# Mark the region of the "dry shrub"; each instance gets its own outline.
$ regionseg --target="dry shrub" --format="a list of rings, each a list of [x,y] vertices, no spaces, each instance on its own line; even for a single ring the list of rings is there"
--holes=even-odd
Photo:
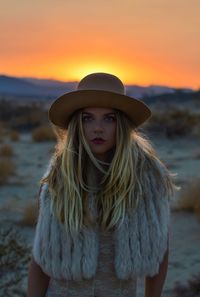
[[[200,179],[197,180],[189,185],[188,188],[183,191],[178,201],[177,205],[177,209],[179,210],[194,211],[194,212],[197,216],[197,217],[200,221]]]
[[[20,135],[18,131],[16,130],[12,130],[11,129],[10,133],[9,137],[10,135],[10,140],[13,141],[19,141],[20,137]]]
[[[4,134],[5,128],[5,123],[1,121],[0,122],[0,135]]]
[[[34,226],[36,224],[38,213],[38,203],[35,201],[30,202],[24,209],[23,212],[23,216],[21,221],[20,224],[24,226]]]
[[[13,151],[12,147],[8,144],[4,144],[0,149],[0,156],[6,157],[10,157],[13,156]]]
[[[27,281],[28,267],[30,262],[31,256],[31,248],[24,242],[24,238],[22,238],[19,230],[12,226],[1,225],[0,232],[0,277],[1,275],[0,284],[0,296],[6,297],[13,296],[23,297],[27,296]]]
[[[199,124],[195,127],[194,131],[194,135],[198,137],[199,139],[200,137],[200,124]]]
[[[42,126],[41,126],[33,130],[32,135],[32,137],[33,141],[38,142],[52,141],[56,140],[56,137],[51,127],[46,125]]]
[[[26,130],[34,129],[34,128],[47,123],[48,121],[48,114],[46,109],[44,109],[44,103],[38,103],[28,102],[25,97],[23,102],[27,101],[26,103],[18,104],[17,105],[15,101],[6,102],[0,101],[0,114],[1,122],[9,128],[9,129]]]
[[[4,132],[1,122],[0,124],[0,142],[2,142],[4,138]]]
[[[149,126],[148,124],[149,129],[155,130],[159,132],[164,133],[167,137],[172,138],[178,136],[184,136],[190,134],[194,134],[192,135],[198,136],[198,128],[200,120],[200,115],[192,112],[188,110],[187,109],[183,110],[177,108],[173,108],[173,109],[170,108],[165,110],[158,113],[154,112],[152,117],[149,122]]]
[[[10,176],[11,175],[15,174],[16,167],[15,166],[15,165],[12,160],[6,158],[1,160],[0,161],[0,185],[5,184],[8,180]]]
[[[177,283],[174,288],[173,291],[175,297],[196,297],[200,296],[200,274],[195,276],[194,276],[189,280],[188,281],[186,285],[179,283]]]

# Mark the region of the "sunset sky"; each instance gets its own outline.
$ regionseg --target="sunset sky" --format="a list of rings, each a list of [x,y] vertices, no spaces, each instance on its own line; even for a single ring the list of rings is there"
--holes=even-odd
[[[92,72],[109,72],[117,75],[127,84],[151,85],[149,84],[165,85],[177,87],[189,87],[200,88],[200,0],[70,0],[0,0],[0,74],[24,77],[52,78],[67,81],[78,80],[85,75]]]

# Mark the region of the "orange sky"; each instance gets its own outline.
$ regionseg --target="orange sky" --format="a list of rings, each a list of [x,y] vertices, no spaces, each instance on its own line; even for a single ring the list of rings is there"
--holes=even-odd
[[[114,73],[120,77],[126,84],[138,84],[142,85],[157,84],[181,87],[199,88],[200,68],[200,20],[199,16],[200,8],[200,0],[194,0],[97,0],[36,0],[32,1],[22,0],[1,0],[0,19],[0,74],[20,76],[29,76],[43,78],[53,78],[67,81],[76,80],[89,73],[98,71]]]

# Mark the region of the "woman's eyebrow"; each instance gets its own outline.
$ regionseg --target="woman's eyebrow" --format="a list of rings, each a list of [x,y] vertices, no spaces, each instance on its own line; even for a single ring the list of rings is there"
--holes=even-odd
[[[116,113],[115,112],[112,112],[103,114],[104,116],[107,115],[105,116],[110,115],[116,115]],[[91,115],[95,115],[95,114],[87,112],[82,112],[82,114]]]
[[[116,113],[114,112],[109,112],[111,113],[107,113],[104,115],[116,115]]]
[[[91,115],[93,113],[86,112],[82,112],[82,114],[87,114]]]

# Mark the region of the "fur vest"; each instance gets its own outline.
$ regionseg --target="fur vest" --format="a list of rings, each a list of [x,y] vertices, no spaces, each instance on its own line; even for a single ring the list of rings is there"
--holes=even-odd
[[[121,224],[113,230],[114,250],[114,265],[117,278],[124,280],[141,276],[152,276],[158,273],[160,264],[166,251],[168,244],[169,218],[169,200],[166,196],[164,186],[158,183],[154,174],[149,170],[144,173],[143,179],[144,179],[145,194],[140,200],[136,211],[130,214],[126,213],[125,218]],[[89,279],[95,276],[98,262],[99,245],[98,228],[84,228],[78,233],[73,235],[69,232],[64,227],[53,214],[51,210],[51,198],[47,183],[42,188],[40,195],[40,207],[33,249],[33,256],[35,260],[45,273],[52,277],[57,279],[76,280]],[[163,166],[158,164],[164,178],[168,173]],[[89,200],[89,210],[94,211],[92,195]]]

